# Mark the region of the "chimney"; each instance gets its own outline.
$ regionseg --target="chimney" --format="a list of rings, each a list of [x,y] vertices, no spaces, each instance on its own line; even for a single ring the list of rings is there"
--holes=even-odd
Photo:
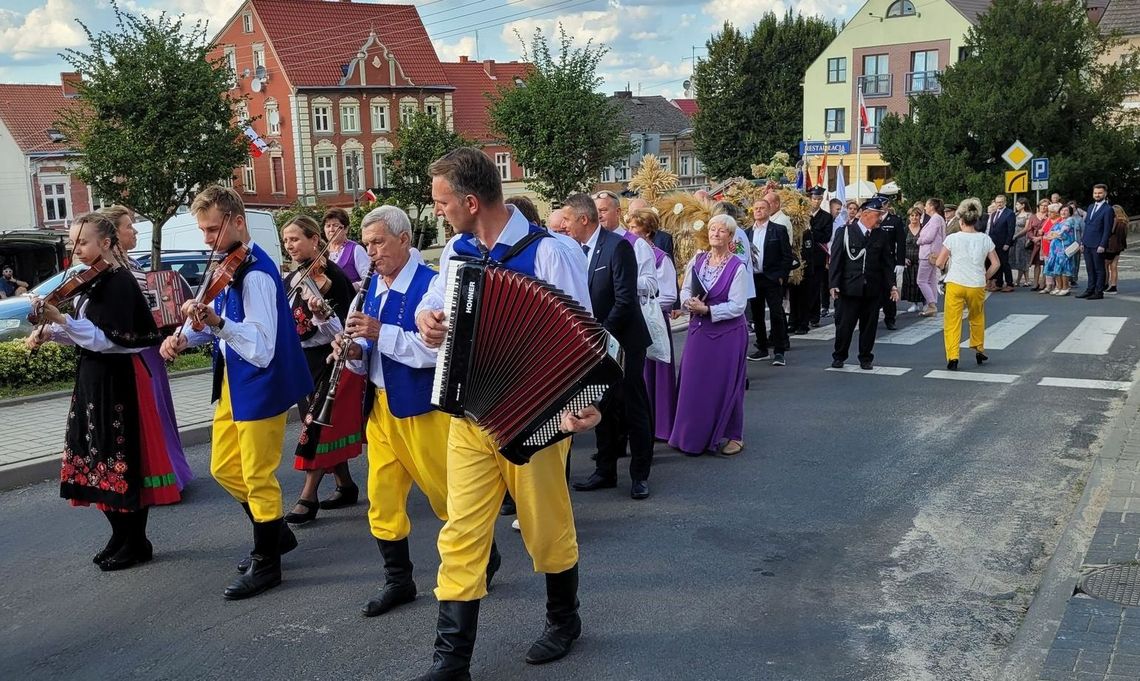
[[[495,63],[493,59],[488,59],[483,61],[484,69],[489,77],[494,78],[495,74],[494,69]]]
[[[469,62],[469,57],[466,55],[460,55],[458,58],[458,63],[465,64]]]
[[[81,74],[78,72],[62,72],[60,75],[61,85],[64,97],[69,99],[78,97],[78,85],[81,81]]]
[[[621,98],[625,99],[632,98],[632,92],[629,90],[624,90],[620,91],[614,91],[614,98]]]

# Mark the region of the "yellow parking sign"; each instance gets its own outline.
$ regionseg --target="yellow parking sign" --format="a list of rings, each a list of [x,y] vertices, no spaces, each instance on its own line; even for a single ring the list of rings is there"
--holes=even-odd
[[[1005,171],[1005,192],[1010,194],[1027,193],[1029,190],[1029,170],[1014,170],[1012,171]]]

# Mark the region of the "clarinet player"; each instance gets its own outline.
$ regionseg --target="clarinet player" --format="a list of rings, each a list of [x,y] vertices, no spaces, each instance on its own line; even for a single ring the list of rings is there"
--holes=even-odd
[[[395,206],[379,206],[362,219],[362,245],[366,248],[375,274],[368,279],[361,310],[349,313],[346,331],[352,342],[337,339],[337,348],[345,347],[350,371],[367,376],[371,386],[364,406],[367,412],[369,526],[383,559],[385,579],[379,591],[362,606],[362,614],[371,618],[414,600],[417,592],[408,541],[411,525],[406,508],[408,494],[413,482],[422,490],[438,518],[447,521],[446,451],[450,416],[432,406],[430,399],[438,349],[428,346],[417,332],[414,312],[437,276],[411,247],[411,224],[407,215]],[[500,561],[494,546],[485,576],[489,584]]]

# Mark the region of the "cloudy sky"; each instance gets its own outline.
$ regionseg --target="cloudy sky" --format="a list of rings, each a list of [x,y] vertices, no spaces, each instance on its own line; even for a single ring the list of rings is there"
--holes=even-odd
[[[861,4],[853,0],[544,0],[416,0],[419,10],[441,60],[453,60],[460,54],[503,60],[520,59],[521,47],[515,31],[529,37],[536,26],[554,37],[559,21],[580,45],[590,38],[611,48],[600,67],[605,92],[625,87],[627,81],[636,93],[682,96],[682,84],[691,72],[693,45],[699,58],[706,40],[726,19],[741,27],[749,26],[768,10],[781,14],[790,6],[803,13],[843,20],[850,17]],[[67,67],[57,53],[66,48],[84,48],[87,37],[75,20],[80,19],[95,32],[113,27],[113,16],[106,0],[5,0],[0,11],[0,83],[53,83]],[[185,13],[188,19],[208,19],[212,35],[233,13],[243,0],[120,0],[120,6],[137,13]]]

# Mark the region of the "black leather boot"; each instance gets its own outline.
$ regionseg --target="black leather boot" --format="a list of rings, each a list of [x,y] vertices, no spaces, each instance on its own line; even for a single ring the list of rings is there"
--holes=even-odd
[[[235,579],[224,591],[224,597],[228,600],[239,600],[257,595],[281,583],[280,551],[281,547],[283,519],[261,523],[254,522],[254,549],[250,569]]]
[[[527,652],[525,660],[530,664],[543,664],[560,659],[569,653],[575,640],[581,636],[581,621],[578,613],[579,603],[577,598],[578,584],[578,564],[563,572],[554,574],[546,574],[547,594],[547,612],[546,625],[543,633]]]
[[[413,566],[410,557],[408,540],[406,538],[396,541],[376,540],[379,549],[384,561],[385,575],[385,582],[378,594],[369,600],[361,609],[362,614],[367,617],[379,616],[400,605],[412,602],[416,598],[417,588],[412,578]]]
[[[502,560],[501,555],[497,548],[496,542],[493,539],[491,547],[488,564],[486,571],[486,588],[489,590],[494,577],[501,565]]]
[[[298,544],[296,537],[292,530],[287,523],[282,523],[281,528],[280,553],[283,555],[297,548]],[[251,554],[238,561],[236,566],[239,573],[244,573],[248,571],[252,561],[252,551]],[[257,525],[254,520],[248,503],[242,503],[241,505],[247,516],[252,524]]]
[[[440,601],[434,654],[432,667],[426,674],[416,677],[413,681],[471,681],[469,668],[476,637],[480,601]]]
[[[107,543],[93,558],[93,563],[97,565],[117,552],[126,541],[126,534],[122,520],[123,513],[113,511],[103,511],[104,514],[107,519],[112,531],[112,534]]]
[[[115,571],[127,569],[151,560],[153,556],[153,548],[146,536],[146,527],[149,508],[144,508],[138,511],[118,513],[121,517],[118,521],[123,542],[118,550],[106,557],[97,564],[102,571]]]

